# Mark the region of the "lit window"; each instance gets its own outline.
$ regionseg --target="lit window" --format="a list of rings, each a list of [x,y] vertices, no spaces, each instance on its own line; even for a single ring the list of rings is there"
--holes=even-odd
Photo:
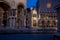
[[[37,11],[35,10],[33,10],[33,14],[37,14]]]
[[[34,14],[33,13],[33,17],[36,17],[38,15]]]
[[[56,21],[52,21],[53,28],[54,27],[57,25]]]
[[[41,15],[39,15],[39,19],[41,19]]]
[[[42,25],[41,20],[39,20],[38,23],[38,27],[41,27]]]
[[[49,16],[49,14],[45,14],[44,18],[48,18]]]
[[[37,20],[37,18],[35,17],[32,19]]]
[[[33,20],[33,23],[36,23],[36,20]]]
[[[47,8],[51,8],[51,3],[49,1],[47,4]]]
[[[45,24],[45,26],[49,26],[50,25],[50,21],[48,20]]]
[[[45,22],[44,19],[41,23],[43,27],[45,23]]]
[[[33,26],[37,26],[36,23],[33,23]]]

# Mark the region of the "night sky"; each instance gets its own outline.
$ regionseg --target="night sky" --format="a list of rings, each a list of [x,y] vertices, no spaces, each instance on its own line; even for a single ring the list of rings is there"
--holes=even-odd
[[[27,8],[30,8],[32,6],[36,6],[36,4],[37,0],[27,0]]]

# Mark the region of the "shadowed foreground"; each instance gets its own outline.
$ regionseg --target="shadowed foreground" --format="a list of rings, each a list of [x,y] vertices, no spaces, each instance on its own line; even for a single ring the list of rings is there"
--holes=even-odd
[[[9,34],[11,35],[8,34],[6,35],[0,35],[0,40],[53,40],[53,36],[48,34]]]

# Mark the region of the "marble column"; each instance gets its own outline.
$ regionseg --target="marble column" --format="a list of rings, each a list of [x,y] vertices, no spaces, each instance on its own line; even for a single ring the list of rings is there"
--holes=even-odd
[[[16,18],[15,16],[16,12],[16,9],[11,9],[10,12],[9,20],[10,26],[10,28],[14,29],[15,28],[16,20],[15,22]]]

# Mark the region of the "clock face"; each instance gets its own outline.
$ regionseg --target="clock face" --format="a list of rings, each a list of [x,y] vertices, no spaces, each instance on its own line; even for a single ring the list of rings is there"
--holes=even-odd
[[[49,1],[47,4],[47,8],[51,8],[51,3]]]

